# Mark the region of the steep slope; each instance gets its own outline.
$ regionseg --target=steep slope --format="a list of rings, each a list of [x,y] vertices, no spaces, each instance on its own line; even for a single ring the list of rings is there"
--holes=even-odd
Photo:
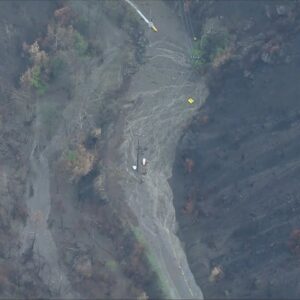
[[[288,57],[288,62],[280,62],[273,64],[257,63],[253,70],[253,79],[245,78],[241,73],[231,73],[222,83],[218,92],[210,96],[205,106],[183,136],[178,147],[176,163],[173,170],[173,190],[176,195],[175,203],[180,230],[180,237],[185,244],[185,248],[192,271],[206,298],[298,298],[300,290],[298,281],[299,273],[299,212],[300,191],[298,181],[300,173],[299,163],[300,89],[298,82],[300,63],[298,52],[300,41],[298,37],[291,41],[285,53]]]

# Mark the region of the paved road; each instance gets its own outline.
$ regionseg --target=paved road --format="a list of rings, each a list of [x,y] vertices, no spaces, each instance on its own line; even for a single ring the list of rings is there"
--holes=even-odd
[[[129,90],[125,97],[133,103],[125,115],[124,141],[119,150],[121,161],[116,163],[111,162],[112,166],[119,170],[123,173],[121,185],[125,193],[125,199],[138,218],[140,227],[156,260],[165,284],[169,289],[169,296],[173,298],[203,298],[201,290],[196,284],[187,263],[185,254],[175,233],[176,227],[175,212],[172,201],[173,196],[167,180],[171,177],[172,164],[174,159],[176,144],[186,123],[190,120],[196,111],[204,102],[208,94],[207,90],[203,82],[193,82],[193,74],[186,62],[186,57],[190,44],[189,39],[178,17],[170,8],[160,1],[139,1],[138,6],[146,15],[151,13],[153,20],[160,32],[154,33],[150,30],[146,33],[150,42],[146,53],[148,60],[140,69],[133,79]],[[144,178],[144,183],[140,184],[136,179],[137,175],[130,167],[136,162],[136,148],[138,135],[142,146],[146,148],[144,155],[149,161],[148,173]],[[186,99],[192,95],[196,101],[194,105],[187,104]]]

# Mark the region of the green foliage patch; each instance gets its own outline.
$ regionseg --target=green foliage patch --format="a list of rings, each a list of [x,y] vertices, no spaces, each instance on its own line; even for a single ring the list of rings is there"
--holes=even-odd
[[[71,150],[67,151],[66,155],[66,159],[71,162],[73,162],[77,160],[77,153],[75,151]]]
[[[105,265],[109,270],[113,272],[117,270],[118,266],[118,264],[115,260],[111,259],[109,260],[105,263]]]
[[[227,48],[229,46],[230,38],[229,34],[225,31],[218,31],[220,32],[208,33],[203,35],[200,40],[196,41],[192,49],[191,54],[190,61],[191,59],[191,65],[196,69],[200,69],[205,66],[209,64],[213,61],[215,57],[223,53]]]
[[[134,236],[136,240],[144,246],[146,251],[145,252],[146,258],[150,268],[153,270],[156,275],[157,276],[156,281],[157,286],[152,288],[158,288],[158,293],[162,295],[164,299],[165,298],[169,298],[169,294],[168,290],[169,290],[166,280],[162,274],[161,273],[160,269],[161,269],[157,262],[157,261],[152,251],[148,246],[143,234],[139,228],[133,226],[131,229]]]
[[[42,95],[46,92],[47,88],[47,86],[45,82],[41,79],[41,69],[39,66],[35,66],[32,70],[32,77],[30,81],[31,86],[36,89],[38,94],[41,95]]]
[[[80,56],[84,56],[87,52],[88,48],[88,44],[81,34],[79,32],[75,31],[74,34],[74,46],[76,50]]]

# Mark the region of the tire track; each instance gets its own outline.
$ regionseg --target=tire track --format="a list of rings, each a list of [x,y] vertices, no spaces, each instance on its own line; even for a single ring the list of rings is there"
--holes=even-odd
[[[202,292],[196,283],[187,263],[186,257],[179,240],[176,235],[176,222],[172,191],[167,181],[171,176],[177,142],[182,133],[184,127],[203,104],[208,95],[208,91],[203,81],[193,83],[189,80],[193,74],[186,62],[183,42],[187,37],[183,29],[178,30],[180,24],[173,12],[160,1],[150,1],[151,10],[156,18],[155,22],[160,28],[157,34],[149,33],[150,45],[147,50],[148,62],[141,66],[139,70],[132,79],[130,88],[124,99],[126,103],[136,101],[126,112],[123,133],[123,141],[118,150],[119,161],[109,161],[110,169],[119,169],[127,173],[127,179],[119,178],[125,200],[136,216],[149,248],[156,259],[163,280],[171,298],[194,298],[199,299],[203,298]],[[144,154],[148,160],[149,164],[146,176],[138,175],[144,181],[141,183],[128,179],[137,178],[137,174],[130,168],[136,161],[136,150],[137,136],[145,149]],[[196,100],[192,107],[187,104],[186,99],[192,95]],[[144,2],[139,2],[139,8],[143,8]]]

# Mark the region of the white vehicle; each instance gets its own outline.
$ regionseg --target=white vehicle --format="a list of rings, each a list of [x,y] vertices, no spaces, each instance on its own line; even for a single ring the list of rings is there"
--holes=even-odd
[[[142,161],[142,165],[145,166],[146,166],[147,162],[146,158],[143,158]]]

